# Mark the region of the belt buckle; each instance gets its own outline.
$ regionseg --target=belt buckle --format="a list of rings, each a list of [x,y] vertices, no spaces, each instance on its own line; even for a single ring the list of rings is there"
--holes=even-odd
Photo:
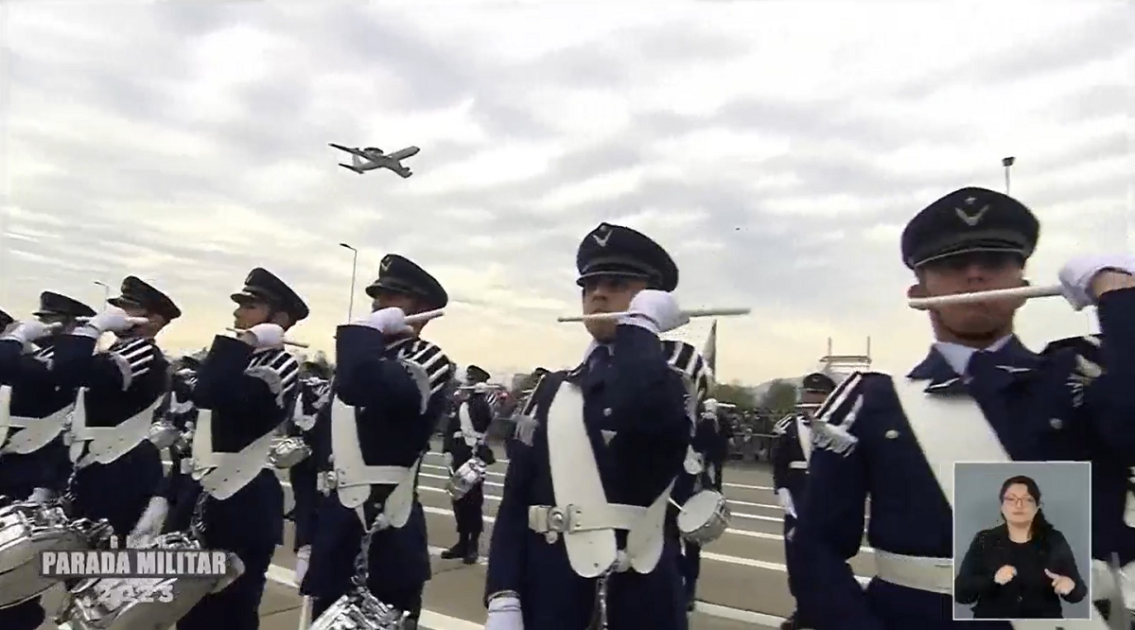
[[[565,506],[552,506],[548,507],[545,519],[546,529],[545,536],[549,543],[554,543],[560,535],[573,532],[580,513],[579,507],[573,504],[569,504]]]

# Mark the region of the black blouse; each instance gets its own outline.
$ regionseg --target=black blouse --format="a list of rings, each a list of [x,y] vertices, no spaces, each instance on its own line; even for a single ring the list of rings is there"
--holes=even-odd
[[[1087,594],[1087,584],[1078,571],[1072,550],[1063,535],[1055,530],[1024,543],[1015,543],[1009,539],[1007,527],[1003,525],[996,528],[981,531],[975,537],[965,555],[955,582],[955,600],[960,604],[972,604],[974,619],[1062,619],[1063,615],[1060,599],[1052,587],[1052,579],[1045,574],[1045,570],[1072,579],[1076,586],[1063,599],[1071,603],[1081,602]],[[998,585],[994,579],[996,572],[1004,565],[1014,566],[1017,575],[1004,585]]]

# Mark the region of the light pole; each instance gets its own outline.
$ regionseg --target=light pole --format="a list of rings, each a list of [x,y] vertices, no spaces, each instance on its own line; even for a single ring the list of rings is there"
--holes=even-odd
[[[103,304],[103,310],[105,311],[108,306],[110,287],[105,283],[97,280],[92,283],[103,288],[104,297]]]
[[[1005,185],[1005,193],[1006,195],[1010,194],[1010,171],[1015,162],[1015,157],[1010,156],[1002,158],[1002,166],[1004,167]]]
[[[356,279],[358,254],[358,250],[347,243],[340,243],[339,246],[353,252],[350,292],[349,300],[348,323],[353,320],[353,303]]]

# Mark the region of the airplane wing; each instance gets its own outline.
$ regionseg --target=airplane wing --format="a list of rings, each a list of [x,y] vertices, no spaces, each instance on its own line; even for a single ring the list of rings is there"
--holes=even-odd
[[[403,178],[409,178],[413,173],[409,168],[403,167],[399,169],[391,169]]]
[[[420,150],[418,147],[410,146],[387,155],[388,158],[395,160],[400,160],[412,157],[417,154]]]
[[[329,146],[347,152],[365,159],[369,159],[365,153],[358,149],[332,143],[329,143]]]

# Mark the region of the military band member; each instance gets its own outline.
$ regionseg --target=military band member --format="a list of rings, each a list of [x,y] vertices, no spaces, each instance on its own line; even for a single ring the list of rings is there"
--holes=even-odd
[[[1131,579],[1135,575],[1135,500],[1135,469],[1120,458],[1098,458],[1093,459],[1092,472],[1093,481],[1092,498],[1092,574],[1091,591],[1096,607],[1106,619],[1111,617],[1112,596],[1118,592],[1130,609],[1135,601]],[[1055,340],[1049,343],[1042,353],[1047,356],[1071,352],[1080,357],[1086,372],[1094,372],[1097,365],[1100,371],[1106,371],[1102,349],[1104,340],[1101,334]],[[1116,559],[1122,573],[1127,579],[1117,585],[1107,566]],[[1080,378],[1078,383],[1081,388],[1090,384],[1088,378]]]
[[[70,333],[57,338],[53,369],[63,386],[79,388],[70,434],[70,455],[75,467],[70,490],[75,515],[95,520],[106,518],[119,538],[157,531],[169,508],[163,497],[166,480],[158,448],[148,440],[150,425],[168,387],[168,363],[154,339],[168,323],[181,316],[181,311],[167,295],[137,277],[128,276],[121,282],[121,296],[109,299],[107,308]],[[105,333],[113,333],[116,339],[107,351],[95,353],[98,340]],[[145,323],[133,323],[135,318],[143,319]]]
[[[174,531],[173,525],[187,523],[192,514],[199,487],[191,476],[193,460],[191,451],[192,437],[196,429],[199,411],[192,399],[197,380],[197,372],[200,368],[200,361],[192,356],[185,356],[177,361],[177,367],[173,374],[162,417],[181,433],[181,438],[168,447],[168,452],[171,465],[167,477],[167,489],[165,495],[170,502],[169,513],[163,527],[163,532]]]
[[[788,415],[775,425],[773,432],[775,436],[772,448],[773,484],[777,498],[784,512],[784,531],[786,569],[790,593],[795,593],[794,580],[796,557],[793,540],[797,517],[797,505],[802,505],[808,478],[808,461],[811,451],[811,415],[835,388],[835,383],[828,375],[816,372],[804,377],[796,412]],[[781,624],[781,630],[805,629],[814,627],[805,615],[797,611]]]
[[[260,626],[258,610],[275,547],[283,542],[283,490],[274,470],[264,465],[278,428],[290,417],[297,399],[299,362],[284,347],[284,333],[309,315],[308,305],[284,281],[261,267],[250,271],[241,290],[230,296],[236,304],[233,327],[241,331],[236,337],[217,335],[198,372],[192,399],[200,411],[193,442],[194,474],[200,477],[192,491],[196,497],[190,523],[177,523],[177,530],[197,525],[205,548],[233,551],[243,563],[244,573],[221,591],[204,596],[177,624],[178,630],[254,630]]]
[[[382,603],[408,613],[413,625],[420,615],[423,589],[431,574],[424,512],[417,496],[417,472],[447,404],[453,365],[439,347],[419,337],[425,322],[406,324],[406,316],[446,307],[449,295],[430,273],[405,257],[391,254],[382,259],[378,279],[365,290],[372,299],[373,313],[360,321],[336,329],[336,376],[333,385],[332,436],[336,486],[320,504],[310,564],[302,580],[301,593],[312,596],[314,619],[349,591],[364,531],[377,527],[370,543],[368,589]]]
[[[706,467],[713,486],[718,492],[723,491],[723,478],[725,464],[729,456],[730,446],[735,436],[730,422],[724,415],[717,400],[713,400],[713,414],[703,414],[703,418],[707,423],[709,431],[705,448]],[[707,404],[707,410],[711,407]]]
[[[487,465],[495,464],[495,457],[486,442],[486,435],[493,418],[493,413],[487,398],[490,390],[488,382],[490,375],[479,366],[471,365],[466,370],[466,387],[471,386],[467,397],[459,404],[457,412],[451,420],[443,442],[443,448],[451,474],[472,458],[477,457]],[[440,554],[443,559],[461,558],[465,564],[475,564],[479,556],[479,540],[483,530],[484,487],[483,480],[461,497],[452,501],[459,542]]]
[[[933,307],[929,314],[936,340],[925,360],[907,374],[857,373],[841,383],[816,414],[808,489],[794,539],[797,554],[796,595],[818,630],[895,630],[951,628],[953,462],[960,461],[1102,461],[1111,457],[1129,458],[1135,451],[1135,399],[1126,391],[1135,380],[1135,260],[1125,255],[1092,255],[1071,259],[1058,274],[1066,297],[1076,310],[1095,303],[1105,339],[1101,354],[1108,370],[1101,375],[1081,363],[1072,351],[1043,356],[1030,352],[1013,333],[1013,318],[1023,299]],[[982,188],[967,188],[949,194],[922,210],[907,226],[902,237],[903,260],[916,276],[910,297],[933,296],[1023,286],[1025,264],[1038,242],[1039,224],[1030,210],[1013,198]],[[870,497],[868,540],[874,550],[876,574],[864,592],[846,562],[860,550],[866,498]],[[1007,621],[967,621],[964,628],[1010,628]]]
[[[683,473],[676,484],[673,495],[677,503],[683,504],[693,496],[704,490],[721,491],[720,470],[713,467],[710,457],[718,439],[721,422],[718,416],[718,400],[708,399],[703,402],[692,432],[690,448]],[[679,537],[682,551],[679,564],[682,573],[687,611],[693,611],[696,607],[696,593],[700,570],[701,545],[691,540],[682,539],[674,521],[672,533]],[[677,519],[678,510],[671,505],[671,518]]]
[[[288,469],[288,475],[293,493],[294,504],[290,517],[295,526],[293,549],[297,555],[296,584],[301,582],[310,556],[320,499],[318,476],[321,469],[330,454],[330,420],[331,374],[328,366],[322,362],[308,361],[301,366],[300,392],[292,419],[288,424],[287,436],[301,438],[311,450],[311,454]]]
[[[52,292],[42,292],[34,321],[16,323],[6,314],[0,315],[0,335],[0,387],[10,387],[9,409],[10,419],[6,427],[0,425],[0,495],[16,500],[30,500],[42,503],[62,493],[71,469],[68,453],[61,436],[65,428],[67,414],[75,401],[75,388],[60,388],[52,370],[56,340],[59,335],[70,333],[76,326],[76,318],[94,316],[95,310],[77,300]],[[38,597],[0,610],[0,628],[7,630],[33,630],[43,623],[45,614]]]
[[[687,617],[677,560],[678,542],[663,533],[671,490],[682,469],[690,438],[692,408],[687,407],[688,386],[670,363],[658,335],[688,322],[671,294],[678,284],[678,269],[667,252],[648,237],[630,228],[603,223],[584,237],[576,256],[583,313],[630,312],[618,319],[588,320],[585,325],[593,340],[577,369],[546,374],[538,386],[525,418],[521,416],[490,546],[485,601],[488,611],[487,630],[579,630],[598,620],[611,630],[686,629]],[[572,527],[577,517],[602,529],[576,532]],[[580,515],[554,506],[588,506]]]

